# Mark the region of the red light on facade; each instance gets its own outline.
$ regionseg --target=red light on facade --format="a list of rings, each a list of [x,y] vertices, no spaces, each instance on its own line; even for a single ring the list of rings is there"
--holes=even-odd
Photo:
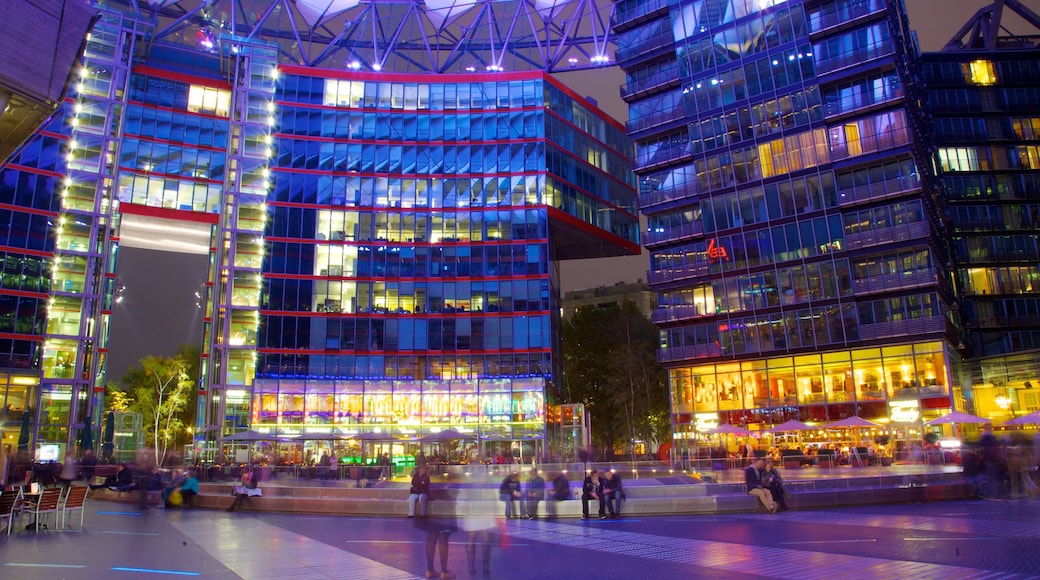
[[[719,245],[715,239],[709,241],[707,252],[710,262],[713,263],[721,261],[731,261],[725,248]]]

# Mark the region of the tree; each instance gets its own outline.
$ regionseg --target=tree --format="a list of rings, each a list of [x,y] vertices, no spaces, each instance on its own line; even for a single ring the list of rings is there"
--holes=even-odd
[[[563,323],[563,396],[567,403],[584,403],[590,414],[593,440],[611,454],[619,441],[631,442],[642,439],[649,446],[668,440],[670,429],[666,371],[655,358],[660,332],[629,300],[617,308],[589,308],[580,310]]]
[[[159,357],[151,356],[143,358],[122,378],[120,390],[130,402],[126,407],[127,411],[140,413],[147,421],[144,430],[146,440],[151,442],[154,449],[156,464],[162,464],[170,444],[177,441],[186,428],[182,414],[189,402],[194,389],[188,373],[189,362],[179,355],[172,357]]]

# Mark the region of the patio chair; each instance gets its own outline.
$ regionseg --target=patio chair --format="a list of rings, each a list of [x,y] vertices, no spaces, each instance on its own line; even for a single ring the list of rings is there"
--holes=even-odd
[[[48,514],[54,514],[56,527],[58,523],[59,501],[62,494],[62,489],[58,488],[49,488],[44,490],[37,500],[28,504],[23,512],[34,515],[35,527],[36,531],[39,532],[42,517]]]
[[[80,511],[81,519],[79,528],[83,529],[84,511],[84,504],[89,488],[88,486],[70,486],[63,500],[60,504],[61,520],[61,527],[65,529],[69,512],[76,510]]]
[[[0,524],[5,518],[7,521],[7,534],[9,537],[13,525],[13,521],[20,505],[21,491],[7,491],[0,493]]]

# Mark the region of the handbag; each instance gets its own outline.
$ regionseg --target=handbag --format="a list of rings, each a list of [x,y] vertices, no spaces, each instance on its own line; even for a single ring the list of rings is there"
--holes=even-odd
[[[183,496],[181,493],[180,489],[175,489],[169,496],[166,502],[173,506],[179,506],[183,505]]]

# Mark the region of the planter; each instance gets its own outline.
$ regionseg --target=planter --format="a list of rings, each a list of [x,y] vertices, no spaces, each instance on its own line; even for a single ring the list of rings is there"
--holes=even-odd
[[[891,457],[881,457],[880,460],[880,464],[884,467],[891,466],[893,462],[893,458]]]

